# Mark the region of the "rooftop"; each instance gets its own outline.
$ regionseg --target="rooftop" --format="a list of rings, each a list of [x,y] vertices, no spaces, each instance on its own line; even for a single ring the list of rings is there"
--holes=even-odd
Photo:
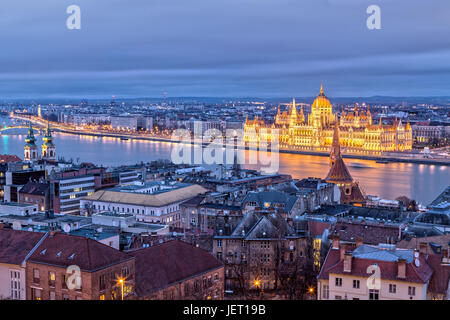
[[[169,286],[170,285],[188,278],[200,275],[200,274],[220,268],[223,266],[222,262],[205,250],[193,246],[180,240],[174,240],[146,248],[130,251],[129,254],[135,257],[136,293],[140,296],[146,296]]]

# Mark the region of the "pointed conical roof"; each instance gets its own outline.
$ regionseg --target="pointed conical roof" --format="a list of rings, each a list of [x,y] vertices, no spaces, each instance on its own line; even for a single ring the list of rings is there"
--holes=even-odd
[[[341,157],[340,147],[339,134],[338,119],[336,115],[335,125],[334,127],[333,140],[330,153],[330,159],[332,163],[331,164],[338,158]]]
[[[342,158],[338,157],[334,162],[325,180],[329,182],[338,183],[352,183],[353,179],[351,175]]]
[[[349,183],[353,182],[353,179],[341,156],[339,137],[339,131],[337,117],[336,118],[332,146],[330,154],[330,161],[331,167],[329,172],[326,178],[327,181],[337,183]]]
[[[297,112],[295,98],[293,98],[292,105],[290,112],[290,116],[293,117],[297,117]]]

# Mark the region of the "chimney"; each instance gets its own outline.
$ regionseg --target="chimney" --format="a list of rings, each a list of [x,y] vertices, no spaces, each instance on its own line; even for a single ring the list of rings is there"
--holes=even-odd
[[[340,261],[344,260],[346,251],[346,245],[341,244],[339,250],[340,248]]]
[[[334,235],[330,238],[332,238],[332,248],[335,249],[339,249],[339,243],[340,245],[339,237],[338,235]]]
[[[450,260],[448,248],[444,249],[442,249],[442,263],[445,264],[450,264]]]
[[[50,230],[49,236],[52,237],[58,232],[56,230],[52,230],[51,232]]]
[[[351,272],[352,270],[352,254],[350,253],[344,253],[344,272]]]
[[[406,260],[404,259],[398,259],[398,272],[397,277],[401,279],[405,279],[406,277]]]
[[[356,237],[356,246],[357,248],[363,244],[363,238],[361,237]]]
[[[421,254],[425,255],[427,254],[427,250],[428,244],[423,242],[422,242],[420,243],[419,244],[419,250]]]

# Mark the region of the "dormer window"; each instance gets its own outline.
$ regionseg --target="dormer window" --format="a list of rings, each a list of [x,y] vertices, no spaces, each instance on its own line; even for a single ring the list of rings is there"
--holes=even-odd
[[[60,251],[55,255],[58,257],[62,256],[61,255],[61,251]]]
[[[46,249],[45,249],[43,250],[42,250],[40,254],[43,255],[47,254],[46,253]]]

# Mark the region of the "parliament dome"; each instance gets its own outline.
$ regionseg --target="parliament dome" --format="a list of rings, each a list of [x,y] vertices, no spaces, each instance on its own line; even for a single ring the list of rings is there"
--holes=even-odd
[[[329,109],[331,110],[332,106],[330,102],[326,96],[325,96],[323,88],[323,85],[321,85],[320,93],[319,94],[314,101],[312,105],[312,108]]]

